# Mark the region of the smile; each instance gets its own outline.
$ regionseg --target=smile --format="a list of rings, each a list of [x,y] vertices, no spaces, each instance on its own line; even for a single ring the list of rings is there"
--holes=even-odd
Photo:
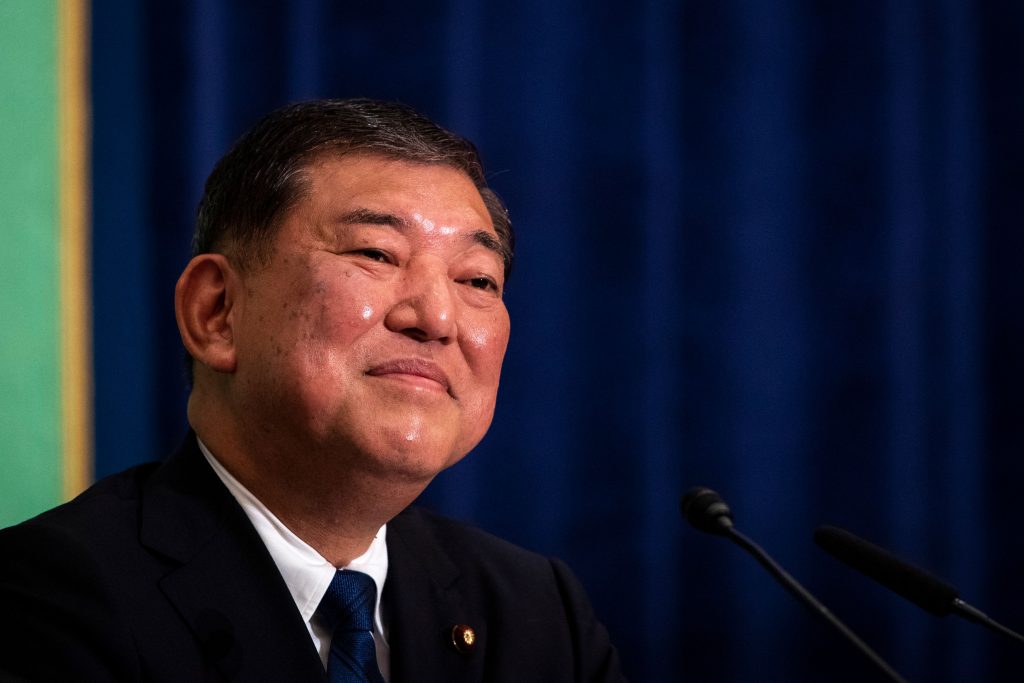
[[[433,390],[442,390],[454,398],[449,380],[445,372],[435,363],[421,359],[409,358],[391,360],[374,366],[366,372],[367,375],[405,382],[417,387]]]

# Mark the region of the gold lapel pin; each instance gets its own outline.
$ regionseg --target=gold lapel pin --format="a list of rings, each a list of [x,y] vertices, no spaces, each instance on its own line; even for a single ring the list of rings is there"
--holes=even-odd
[[[477,640],[475,632],[469,625],[458,624],[452,627],[451,634],[451,643],[457,651],[465,655],[472,654],[475,648]]]

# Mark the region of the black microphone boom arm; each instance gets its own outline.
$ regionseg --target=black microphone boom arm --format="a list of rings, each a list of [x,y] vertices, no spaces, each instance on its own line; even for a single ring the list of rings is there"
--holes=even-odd
[[[903,560],[884,549],[840,528],[829,526],[821,526],[814,532],[814,540],[817,545],[836,558],[936,616],[944,617],[951,613],[985,627],[1019,642],[1024,642],[1024,637],[999,623],[961,599],[956,588],[930,573]]]
[[[727,537],[754,557],[771,575],[780,584],[813,612],[825,619],[893,681],[907,683],[895,670],[787,572],[765,551],[752,540],[737,530],[733,523],[730,509],[715,491],[701,486],[689,490],[681,497],[681,515],[696,528],[704,532]]]

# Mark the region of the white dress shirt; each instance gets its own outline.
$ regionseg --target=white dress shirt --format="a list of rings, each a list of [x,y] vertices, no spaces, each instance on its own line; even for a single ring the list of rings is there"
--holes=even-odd
[[[200,439],[198,441],[200,449],[215,472],[242,508],[264,543],[281,574],[306,625],[313,643],[326,669],[331,636],[315,613],[335,574],[336,568],[283,524],[276,516],[226,470]],[[389,649],[381,615],[381,597],[388,569],[388,559],[386,541],[386,524],[377,533],[366,552],[353,560],[343,568],[365,573],[374,580],[377,590],[373,635],[378,666],[385,681],[389,681],[390,667]]]

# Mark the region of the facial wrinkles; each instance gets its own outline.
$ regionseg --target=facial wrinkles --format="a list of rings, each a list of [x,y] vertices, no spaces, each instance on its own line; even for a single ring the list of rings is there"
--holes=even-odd
[[[351,159],[337,163],[345,172],[318,179],[305,213],[292,215],[287,236],[283,232],[277,244],[274,278],[263,284],[272,306],[258,312],[274,314],[275,329],[251,331],[279,334],[284,355],[275,364],[263,362],[265,377],[286,385],[277,391],[288,403],[290,424],[279,425],[295,438],[364,449],[369,457],[401,456],[412,466],[433,467],[461,455],[479,440],[489,423],[508,326],[507,315],[499,300],[492,310],[481,304],[483,294],[468,291],[466,279],[491,272],[492,266],[478,250],[489,247],[479,233],[493,234],[486,213],[477,204],[472,188],[454,185],[455,176],[439,174],[433,167],[402,166],[403,174],[366,182],[377,170],[368,162]],[[382,362],[412,355],[422,356],[444,367],[457,400],[431,397],[403,385],[392,385],[366,376],[367,369]],[[363,244],[342,234],[334,217],[353,207],[404,218],[393,235],[373,222],[352,225],[353,235],[387,235],[383,245],[397,258],[399,269],[363,264],[350,250]],[[445,334],[456,343],[413,345],[416,335],[398,334],[387,326],[395,306],[402,306],[394,320],[407,327],[420,326],[434,334]],[[270,386],[256,387],[251,395],[265,401]],[[263,411],[261,421],[277,423],[281,416]],[[277,351],[270,342],[259,349],[265,357]],[[419,319],[409,315],[408,305],[418,306]],[[252,316],[255,325],[267,324]]]
[[[295,296],[299,301],[306,300],[305,310],[295,310],[296,315],[304,319],[299,341],[307,350],[306,358],[309,365],[309,371],[315,376],[329,376],[344,366],[344,358],[340,357],[333,341],[339,323],[344,325],[344,317],[339,318],[337,308],[333,302],[332,289],[328,278],[313,268],[307,287],[307,294]],[[360,314],[363,315],[368,308],[372,314],[372,308],[366,303]]]
[[[307,350],[307,357],[311,372],[315,376],[329,376],[343,365],[342,360],[336,356],[335,349],[329,341],[330,337],[324,332],[330,326],[329,317],[325,307],[321,306],[321,312],[313,328],[303,332],[304,345]]]
[[[462,228],[449,224],[440,224],[422,213],[417,211],[411,211],[412,221],[420,230],[426,244],[433,248],[442,248],[446,242],[459,243],[467,239],[467,244],[460,244],[459,249],[463,249],[472,244],[478,244],[477,235],[483,230],[474,230],[467,225]],[[461,233],[463,237],[459,238]]]
[[[346,271],[341,274],[317,268],[311,274],[308,286],[309,299],[307,307],[316,313],[306,316],[306,325],[302,335],[308,352],[306,357],[311,366],[310,371],[317,375],[329,376],[344,371],[353,361],[350,353],[353,343],[358,345],[360,359],[355,365],[362,367],[374,357],[373,350],[380,351],[380,347],[375,345],[369,346],[359,344],[355,340],[370,331],[379,312],[386,309],[390,300],[389,295],[373,287],[354,286]],[[448,314],[444,311],[441,315],[447,318]]]

